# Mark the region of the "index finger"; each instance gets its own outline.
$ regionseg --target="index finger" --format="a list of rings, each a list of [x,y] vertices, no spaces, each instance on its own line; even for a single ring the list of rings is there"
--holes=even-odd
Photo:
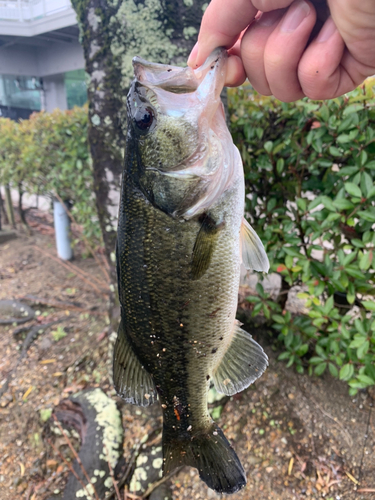
[[[231,48],[235,43],[243,30],[253,21],[258,9],[253,6],[251,0],[212,0],[204,13],[198,38],[198,49],[196,57],[191,56],[188,62],[191,67],[195,67],[202,64],[214,49],[220,47]]]

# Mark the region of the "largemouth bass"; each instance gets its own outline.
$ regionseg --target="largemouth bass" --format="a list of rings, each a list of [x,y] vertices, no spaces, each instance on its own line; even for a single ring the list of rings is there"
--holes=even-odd
[[[211,419],[207,406],[207,394],[212,380],[219,393],[232,395],[246,388],[264,372],[268,363],[267,357],[260,346],[241,328],[235,317],[237,305],[241,262],[248,268],[268,272],[269,263],[261,241],[244,218],[244,177],[241,159],[227,128],[220,94],[224,84],[227,59],[226,51],[218,48],[199,69],[195,70],[151,63],[137,57],[133,61],[135,76],[128,95],[128,128],[118,227],[117,264],[121,318],[114,356],[114,380],[117,393],[128,402],[144,406],[152,404],[159,398],[163,414],[163,439],[164,475],[183,465],[189,465],[198,469],[201,479],[211,488],[220,493],[234,493],[246,484],[246,477],[239,459],[220,428]]]

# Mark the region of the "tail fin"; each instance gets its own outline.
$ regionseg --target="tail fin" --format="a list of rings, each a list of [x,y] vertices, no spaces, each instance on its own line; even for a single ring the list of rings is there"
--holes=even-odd
[[[181,466],[189,465],[198,469],[200,477],[210,488],[220,493],[232,494],[238,491],[246,485],[246,476],[240,461],[232,447],[219,427],[213,423],[209,430],[195,435],[189,432],[182,437],[175,437],[165,429],[163,437],[164,475]]]

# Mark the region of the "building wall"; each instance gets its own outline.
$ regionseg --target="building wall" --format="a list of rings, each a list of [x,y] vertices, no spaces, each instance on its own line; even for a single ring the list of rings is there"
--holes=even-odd
[[[15,45],[4,48],[0,47],[0,74],[5,74],[19,76],[37,76],[38,68],[38,55],[34,47],[20,46]]]
[[[53,43],[44,47],[36,48],[36,66],[34,71],[36,71],[36,76],[42,77],[59,74],[79,69],[83,69],[85,65],[82,46],[80,44],[78,40],[70,43]]]
[[[70,43],[52,43],[43,47],[30,47],[17,45],[4,48],[0,47],[0,74],[11,74],[17,76],[29,76],[42,77],[59,74],[78,69],[83,69],[85,66],[82,47],[77,40]]]
[[[50,112],[57,108],[62,109],[67,109],[67,103],[65,85],[64,78],[64,75],[56,75],[43,78],[44,88],[44,100],[43,107],[46,111]]]
[[[77,17],[70,0],[21,0],[0,1],[0,104],[8,113],[13,109],[17,112],[22,108],[33,110],[45,109],[50,112],[57,107],[65,110],[68,106],[65,79],[68,78],[70,105],[81,103],[84,98],[84,89],[75,97],[72,81],[72,71],[76,79],[81,76],[81,86],[84,86],[81,73],[85,66],[82,48],[78,40],[78,34]],[[1,85],[6,83],[6,92],[1,92]],[[37,101],[33,98],[37,93]]]
[[[54,108],[67,109],[68,106],[64,79],[67,72],[84,69],[85,65],[83,54],[83,50],[77,39],[69,43],[47,42],[43,45],[39,46],[20,44],[10,45],[6,47],[0,47],[0,80],[3,75],[10,75],[16,79],[18,77],[34,77],[43,79],[44,90],[41,96],[41,108],[51,112]],[[6,104],[1,101],[1,94],[0,96],[0,105]],[[35,107],[31,109],[40,109],[40,107]]]

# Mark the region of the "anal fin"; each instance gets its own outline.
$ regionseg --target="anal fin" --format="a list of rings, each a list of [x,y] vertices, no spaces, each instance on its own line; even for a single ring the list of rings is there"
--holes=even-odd
[[[227,351],[224,355],[220,363],[214,371],[213,378],[216,390],[221,393],[231,396],[245,389],[263,374],[268,365],[268,358],[260,345],[245,331],[240,328],[240,323],[236,321],[234,327],[234,332],[232,341]]]
[[[270,265],[263,244],[255,231],[247,221],[243,218],[241,229],[242,262],[246,269],[258,271],[268,272]]]
[[[126,335],[122,319],[119,326],[118,334],[114,350],[113,367],[113,377],[115,388],[119,396],[123,398],[126,402],[142,406],[147,406],[153,404],[157,399],[157,393],[151,376],[142,365],[134,352],[132,347]]]

